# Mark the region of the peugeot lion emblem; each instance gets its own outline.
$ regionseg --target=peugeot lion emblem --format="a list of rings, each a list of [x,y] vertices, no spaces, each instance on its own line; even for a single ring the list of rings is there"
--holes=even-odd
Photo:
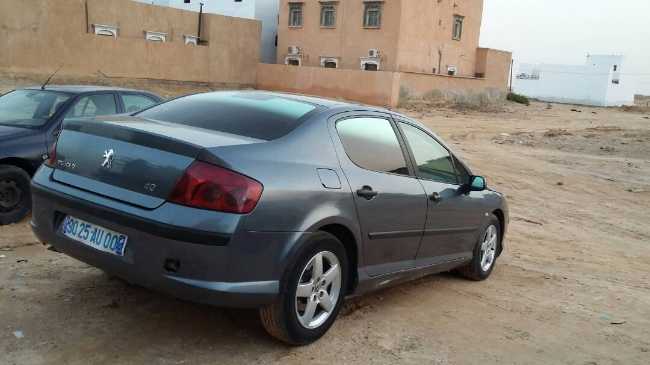
[[[112,167],[112,163],[114,155],[114,150],[112,149],[108,149],[110,150],[105,150],[103,156],[104,160],[101,166],[106,168],[109,169]]]

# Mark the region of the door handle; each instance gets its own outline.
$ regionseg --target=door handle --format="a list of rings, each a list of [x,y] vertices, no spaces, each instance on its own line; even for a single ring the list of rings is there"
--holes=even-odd
[[[367,200],[371,200],[377,196],[378,192],[373,190],[372,187],[368,186],[363,186],[362,188],[356,191],[356,194],[360,197],[361,197]]]
[[[431,201],[438,202],[442,199],[439,193],[437,192],[432,192],[434,193],[430,194],[429,198]]]

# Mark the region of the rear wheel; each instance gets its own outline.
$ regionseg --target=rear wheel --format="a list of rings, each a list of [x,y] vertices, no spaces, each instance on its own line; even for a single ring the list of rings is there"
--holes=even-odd
[[[479,281],[487,279],[490,275],[495,265],[498,256],[501,234],[499,221],[496,216],[491,215],[489,220],[482,233],[475,247],[472,261],[464,267],[458,269],[458,272],[465,277],[472,280]]]
[[[294,345],[304,345],[315,341],[324,335],[334,322],[339,312],[345,296],[347,282],[348,264],[344,247],[338,239],[329,233],[319,232],[314,235],[300,252],[296,261],[285,277],[281,286],[281,292],[278,299],[275,303],[264,308],[260,309],[260,317],[267,332],[276,338],[286,343]]]
[[[24,218],[29,212],[31,208],[30,179],[29,175],[23,170],[17,167],[12,166],[0,165],[0,225],[4,225],[18,222]]]

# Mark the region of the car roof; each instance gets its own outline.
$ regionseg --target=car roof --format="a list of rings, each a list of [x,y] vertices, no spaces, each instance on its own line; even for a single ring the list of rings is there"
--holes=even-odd
[[[130,89],[125,88],[105,86],[91,85],[47,85],[44,90],[54,91],[77,94],[92,92],[105,91],[121,91],[142,93],[156,95],[152,93],[147,91]],[[42,86],[33,86],[22,88],[28,90],[40,90]]]

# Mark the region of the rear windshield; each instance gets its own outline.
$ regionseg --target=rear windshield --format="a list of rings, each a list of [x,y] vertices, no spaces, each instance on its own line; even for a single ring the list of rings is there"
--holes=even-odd
[[[70,97],[70,95],[46,90],[17,90],[0,96],[0,124],[9,126],[33,128],[42,126],[63,106]]]
[[[137,114],[139,117],[191,126],[263,140],[274,140],[287,134],[299,126],[305,116],[316,108],[314,105],[269,94],[238,92],[219,92],[193,95],[173,100],[153,107]]]

